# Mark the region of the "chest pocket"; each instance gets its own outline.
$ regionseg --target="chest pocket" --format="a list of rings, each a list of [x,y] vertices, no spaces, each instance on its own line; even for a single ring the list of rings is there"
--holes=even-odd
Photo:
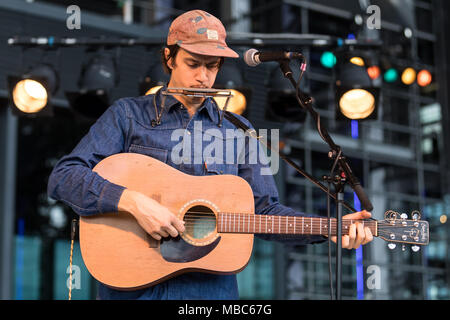
[[[236,164],[232,164],[222,163],[225,162],[221,159],[216,158],[212,157],[208,157],[205,159],[206,165],[205,163],[206,174],[210,175],[214,175],[214,174],[218,175],[225,174],[237,175],[238,173],[238,165]]]
[[[134,144],[131,144],[129,148],[128,152],[135,153],[137,153],[145,155],[150,156],[165,163],[167,162],[168,154],[168,150],[152,147],[143,146]]]

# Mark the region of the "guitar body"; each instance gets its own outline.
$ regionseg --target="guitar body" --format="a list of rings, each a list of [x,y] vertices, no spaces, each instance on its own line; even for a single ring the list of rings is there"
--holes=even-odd
[[[244,179],[232,175],[210,176],[193,176],[185,174],[151,157],[133,153],[123,153],[111,156],[101,161],[94,169],[100,176],[114,183],[142,193],[164,205],[185,222],[186,231],[181,236],[157,241],[150,237],[140,226],[131,214],[124,212],[99,214],[80,218],[80,244],[82,256],[86,266],[92,276],[109,287],[121,290],[133,290],[151,286],[182,273],[196,271],[223,274],[236,273],[244,269],[250,258],[253,245],[253,234],[245,233],[218,233],[216,220],[219,212],[233,212],[237,211],[254,216],[254,202],[252,190]]]

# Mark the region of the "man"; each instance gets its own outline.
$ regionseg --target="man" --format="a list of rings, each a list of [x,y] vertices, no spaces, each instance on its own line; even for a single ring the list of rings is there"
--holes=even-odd
[[[71,153],[60,160],[50,176],[48,188],[49,195],[69,205],[80,215],[87,215],[121,211],[127,212],[134,216],[143,229],[157,241],[164,237],[175,237],[184,231],[184,223],[169,210],[145,195],[112,183],[92,172],[92,168],[101,160],[113,154],[124,152],[136,152],[151,156],[190,175],[225,174],[238,175],[246,180],[252,188],[255,202],[255,212],[260,214],[307,216],[280,204],[272,175],[260,175],[263,164],[237,163],[224,162],[225,154],[211,163],[192,161],[199,151],[184,152],[188,150],[202,150],[205,142],[189,138],[198,128],[196,124],[201,123],[202,133],[214,128],[224,133],[218,139],[224,139],[226,130],[237,128],[224,118],[222,126],[218,126],[220,114],[214,101],[210,98],[179,96],[163,96],[161,90],[156,94],[133,98],[124,98],[117,101],[103,114]],[[212,88],[224,58],[237,58],[238,54],[229,48],[225,42],[226,32],[221,22],[213,16],[201,10],[194,10],[183,14],[174,20],[169,31],[166,48],[162,51],[163,65],[171,75],[167,88]],[[236,275],[215,275],[195,272],[183,274],[146,289],[129,292],[114,290],[99,283],[99,298],[104,299],[238,299]],[[343,248],[355,248],[372,240],[370,230],[359,223],[351,224],[349,235],[343,236],[342,244]],[[296,244],[306,244],[326,241],[322,236],[285,237],[273,235],[257,235],[264,239]],[[183,162],[173,158],[173,151],[180,144],[179,139],[173,139],[174,132],[183,128]],[[370,217],[370,213],[363,211],[345,215],[346,219],[364,219]],[[250,128],[250,124],[245,118],[235,115]],[[239,152],[236,142],[233,151]]]

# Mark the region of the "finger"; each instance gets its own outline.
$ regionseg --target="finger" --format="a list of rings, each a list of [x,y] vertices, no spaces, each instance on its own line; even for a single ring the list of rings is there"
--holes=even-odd
[[[356,212],[349,214],[346,215],[341,218],[346,219],[356,219],[354,220],[363,219],[367,219],[371,217],[371,213],[365,210],[357,212]]]
[[[167,226],[165,230],[166,230],[171,237],[176,237],[178,236],[178,232],[172,225],[168,225],[170,226]]]
[[[350,240],[348,235],[344,235],[343,237],[342,235],[342,243],[341,247],[344,248],[349,248]]]
[[[150,235],[156,240],[161,240],[161,236],[157,233],[155,232],[150,233]]]
[[[364,245],[372,241],[373,240],[373,236],[371,231],[369,227],[365,227],[365,239],[362,244]]]
[[[357,223],[356,226],[356,238],[354,243],[353,248],[356,249],[362,244],[365,239],[365,233],[364,228],[361,223]]]
[[[353,248],[356,240],[356,226],[355,224],[351,224],[349,228],[349,235],[348,233],[349,239],[349,244],[348,248],[350,249]]]
[[[179,219],[175,217],[174,218],[172,222],[173,227],[174,226],[177,231],[181,233],[185,231],[185,225],[184,227],[185,222],[184,221]]]
[[[165,230],[161,228],[158,232],[158,234],[162,236],[163,237],[168,237],[169,235]]]

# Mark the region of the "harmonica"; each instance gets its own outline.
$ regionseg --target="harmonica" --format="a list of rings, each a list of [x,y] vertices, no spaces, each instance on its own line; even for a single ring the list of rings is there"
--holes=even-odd
[[[230,90],[223,89],[205,88],[166,88],[168,89],[162,91],[163,96],[164,95],[182,95],[192,97],[231,97],[233,96]]]

